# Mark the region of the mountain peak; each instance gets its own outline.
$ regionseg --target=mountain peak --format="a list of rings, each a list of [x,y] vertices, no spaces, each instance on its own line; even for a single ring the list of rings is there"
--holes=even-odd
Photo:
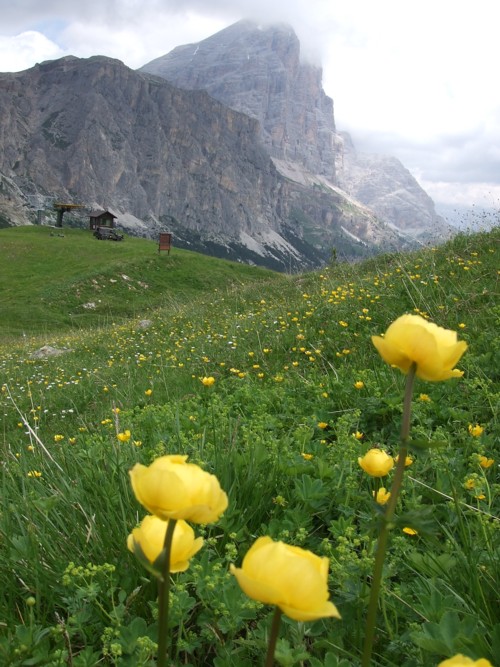
[[[322,68],[300,62],[300,43],[293,29],[285,24],[264,26],[245,19],[198,43],[179,47],[143,66],[141,71],[161,76],[180,88],[195,90],[203,89],[218,101],[259,121],[262,142],[272,157],[281,160],[292,159],[310,172],[320,174],[334,183],[335,171],[333,102],[322,90]]]

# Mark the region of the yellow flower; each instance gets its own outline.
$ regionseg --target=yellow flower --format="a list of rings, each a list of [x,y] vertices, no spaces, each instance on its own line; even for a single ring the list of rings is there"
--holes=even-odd
[[[376,493],[374,490],[373,494],[376,502],[381,505],[385,505],[388,501],[391,495],[391,493],[387,491],[385,487],[380,487]]]
[[[144,518],[139,526],[133,529],[127,540],[127,547],[139,560],[145,564],[153,565],[158,558],[162,554],[168,522],[153,516],[149,515]],[[176,523],[173,535],[170,559],[170,572],[181,572],[187,570],[190,558],[200,550],[203,544],[203,537],[195,538],[193,529],[186,522],[181,520]]]
[[[364,382],[362,381],[357,381],[354,383],[354,387],[359,390],[360,389],[364,388]]]
[[[317,424],[318,428],[319,428],[323,430],[327,428],[328,427],[328,423],[324,422],[320,422]]]
[[[458,654],[450,658],[439,663],[438,667],[494,667],[488,660],[483,658],[476,660],[474,660],[461,654]]]
[[[467,348],[467,344],[463,341],[458,341],[456,332],[442,328],[418,315],[407,314],[400,317],[391,324],[387,330],[384,337],[373,336],[372,341],[385,362],[397,367],[406,374],[413,363],[416,363],[416,375],[422,379],[432,381],[446,380],[455,377],[461,377],[464,373],[454,367]]]
[[[358,463],[366,473],[374,477],[382,477],[388,474],[388,472],[394,467],[394,459],[382,450],[374,448],[368,451],[363,457],[358,458]]]
[[[486,469],[490,467],[494,464],[494,459],[489,459],[485,456],[480,456],[479,459],[479,463],[482,468]]]
[[[146,389],[148,390],[144,390],[146,391],[144,392],[147,397],[148,395],[148,397],[152,395],[153,391],[152,389]]]
[[[64,439],[64,435],[63,435],[58,434],[54,435],[54,440],[55,442],[59,442],[63,440]]]
[[[405,459],[405,467],[409,467],[413,462],[413,460],[411,456],[406,456]],[[394,459],[396,465],[399,459],[399,455],[397,455]]]
[[[422,393],[419,396],[418,400],[422,402],[430,402],[431,400],[428,394]]]
[[[246,595],[253,599],[264,603],[278,606],[284,614],[297,621],[311,621],[325,617],[333,617],[340,618],[339,612],[329,598],[327,582],[329,561],[301,548],[288,545],[280,541],[273,541],[269,536],[258,538],[245,556],[241,568],[230,565],[231,573],[235,575],[240,586]]]
[[[130,429],[129,431],[128,429],[123,432],[118,433],[117,436],[118,440],[121,442],[126,442],[130,439],[131,435]]]
[[[409,535],[413,536],[418,534],[418,532],[414,529],[410,527],[405,527],[401,530],[403,530],[403,532]]]
[[[468,427],[468,431],[471,436],[476,437],[480,437],[484,431],[484,428],[478,424],[473,425],[469,423]]]
[[[203,377],[201,380],[201,381],[203,385],[208,387],[212,386],[215,382],[215,378],[211,376],[207,377]]]
[[[358,440],[361,440],[364,436],[365,435],[361,432],[357,430],[354,434],[353,432],[353,437]]]
[[[304,460],[308,461],[313,459],[313,454],[307,453],[302,453],[301,455],[304,459]]]
[[[472,478],[470,478],[465,481],[464,486],[466,489],[471,490],[475,488],[475,484],[476,484],[475,480]]]
[[[215,476],[202,470],[198,465],[186,463],[188,456],[178,455],[169,455],[156,458],[150,466],[136,464],[130,472],[132,487],[137,500],[150,512],[163,520],[174,519],[182,519],[203,524],[210,523],[217,520],[227,507],[228,503],[227,495],[221,488],[219,482]]]

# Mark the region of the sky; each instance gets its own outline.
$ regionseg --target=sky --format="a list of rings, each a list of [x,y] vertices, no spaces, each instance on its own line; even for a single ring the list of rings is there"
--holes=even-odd
[[[0,0],[0,72],[18,72],[41,62],[69,55],[80,57],[103,55],[120,59],[133,70],[172,50],[175,46],[200,41],[240,19],[252,19],[263,23],[288,22],[300,38],[303,59],[323,67],[323,89],[334,101],[336,129],[350,132],[357,151],[394,155],[401,160],[437,204],[500,208],[500,104],[498,30],[498,0],[305,0],[83,0]]]

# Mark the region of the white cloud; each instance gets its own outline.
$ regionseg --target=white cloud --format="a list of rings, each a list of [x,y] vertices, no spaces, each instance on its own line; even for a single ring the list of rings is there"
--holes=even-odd
[[[33,31],[27,31],[13,36],[0,36],[0,56],[1,70],[13,72],[28,69],[38,62],[40,62],[61,57],[64,53],[59,46],[39,32]]]

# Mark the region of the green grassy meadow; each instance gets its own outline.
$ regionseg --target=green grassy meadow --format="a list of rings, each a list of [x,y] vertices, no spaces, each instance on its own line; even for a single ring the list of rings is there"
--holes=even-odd
[[[362,471],[357,459],[374,446],[395,455],[398,447],[405,376],[382,361],[370,340],[403,313],[417,313],[455,332],[470,346],[458,364],[464,377],[443,382],[416,381],[412,412],[412,437],[416,445],[405,475],[385,566],[372,665],[383,667],[428,667],[459,653],[500,666],[500,429],[498,421],[500,367],[499,230],[456,237],[448,244],[410,254],[383,255],[359,264],[337,264],[311,274],[286,276],[173,248],[171,255],[159,254],[154,242],[127,237],[122,243],[95,240],[88,231],[68,229],[52,236],[46,227],[0,229],[0,405],[1,409],[0,604],[0,666],[155,666],[157,607],[155,582],[127,549],[126,537],[146,513],[131,492],[128,471],[137,462],[147,464],[162,454],[182,454],[216,475],[229,497],[229,508],[216,524],[194,528],[206,541],[186,572],[173,575],[171,622],[174,633],[174,665],[223,667],[263,665],[272,609],[245,597],[228,568],[238,564],[256,538],[265,534],[330,558],[329,591],[343,619],[298,623],[284,618],[275,660],[280,666],[359,667],[381,507],[372,499],[380,484],[390,489],[391,474],[380,482]],[[37,358],[32,354],[46,344],[64,352],[58,356]],[[212,386],[203,386],[204,376],[216,379]],[[116,436],[129,431],[131,437],[123,443]]]

